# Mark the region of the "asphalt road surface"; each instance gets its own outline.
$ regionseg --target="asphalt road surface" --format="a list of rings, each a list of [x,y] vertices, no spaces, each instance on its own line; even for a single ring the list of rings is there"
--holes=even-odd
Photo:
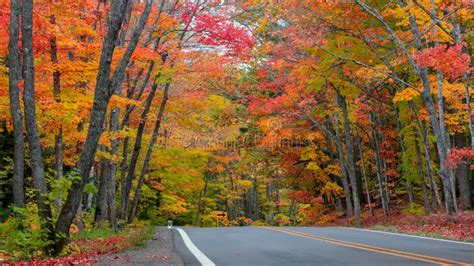
[[[229,227],[225,228],[173,228],[173,238],[176,251],[181,255],[186,265],[382,265],[474,265],[474,243],[466,243],[379,232],[365,230],[335,227]]]

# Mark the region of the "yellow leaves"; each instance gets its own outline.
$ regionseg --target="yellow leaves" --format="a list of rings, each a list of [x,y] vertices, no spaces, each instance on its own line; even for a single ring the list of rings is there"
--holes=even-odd
[[[408,88],[398,92],[397,92],[393,99],[393,103],[396,103],[410,101],[414,99],[416,97],[420,96],[420,93],[414,89],[410,88]]]
[[[177,215],[178,214],[184,213],[188,210],[187,207],[187,201],[183,198],[176,195],[167,193],[163,193],[162,196],[162,201],[161,203],[160,210],[166,213]]]
[[[114,94],[111,98],[111,99],[109,104],[111,108],[117,107],[124,108],[127,106],[132,105],[136,106],[140,105],[140,101],[136,101],[125,97],[119,96]]]
[[[89,27],[76,27],[74,30],[74,34],[81,37],[94,37],[96,36],[96,32]]]
[[[328,175],[342,176],[341,175],[341,170],[339,166],[340,165],[334,164],[329,164],[324,170],[324,172]]]
[[[311,170],[315,172],[322,172],[322,170],[320,166],[316,163],[314,162],[310,162],[306,167],[306,169]]]
[[[321,191],[321,193],[325,195],[330,196],[334,194],[337,196],[340,196],[344,194],[343,190],[337,183],[331,182],[326,182],[324,186]]]
[[[360,81],[364,83],[368,83],[379,82],[387,78],[387,75],[383,73],[390,73],[390,70],[384,65],[380,64],[373,67],[376,69],[363,68],[359,68],[359,69],[355,71],[355,75]],[[389,78],[389,82],[393,82],[393,80]]]
[[[252,181],[248,180],[237,180],[236,183],[237,186],[244,190],[248,189],[253,186],[253,185]]]

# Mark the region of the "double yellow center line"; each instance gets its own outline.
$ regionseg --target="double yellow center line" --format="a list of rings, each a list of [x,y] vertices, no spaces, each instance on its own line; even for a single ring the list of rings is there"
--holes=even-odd
[[[325,242],[338,245],[367,251],[371,252],[384,254],[394,256],[420,261],[431,263],[439,265],[460,265],[465,266],[472,265],[467,263],[463,262],[456,261],[435,257],[419,254],[401,251],[384,248],[362,244],[338,240],[330,238],[322,237],[297,231],[279,227],[268,227],[264,226],[263,228],[288,234]]]

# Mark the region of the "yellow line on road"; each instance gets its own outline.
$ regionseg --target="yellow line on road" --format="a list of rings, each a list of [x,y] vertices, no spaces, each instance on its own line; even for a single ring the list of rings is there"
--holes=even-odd
[[[466,266],[470,265],[468,263],[450,260],[419,254],[401,251],[367,245],[362,244],[343,241],[330,238],[322,237],[309,234],[293,230],[274,227],[267,227],[263,227],[263,228],[284,233],[298,236],[330,243],[353,248],[364,250],[372,252],[384,254],[406,258],[435,264],[440,265],[459,265]]]

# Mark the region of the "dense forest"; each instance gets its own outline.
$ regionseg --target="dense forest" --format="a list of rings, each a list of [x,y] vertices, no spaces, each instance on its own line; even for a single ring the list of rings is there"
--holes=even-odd
[[[472,79],[473,8],[471,1],[427,0],[367,1],[269,0],[218,1],[145,0],[12,0],[0,2],[0,154],[0,250],[0,254],[25,258],[14,252],[26,246],[46,255],[68,254],[72,235],[88,228],[108,228],[118,231],[143,221],[155,225],[165,225],[168,219],[179,225],[216,226],[215,211],[225,211],[229,216],[217,221],[217,225],[323,225],[340,222],[361,226],[369,217],[394,217],[400,213],[421,216],[435,214],[453,217],[473,208],[474,130],[471,101]],[[26,258],[38,256],[32,250]]]

